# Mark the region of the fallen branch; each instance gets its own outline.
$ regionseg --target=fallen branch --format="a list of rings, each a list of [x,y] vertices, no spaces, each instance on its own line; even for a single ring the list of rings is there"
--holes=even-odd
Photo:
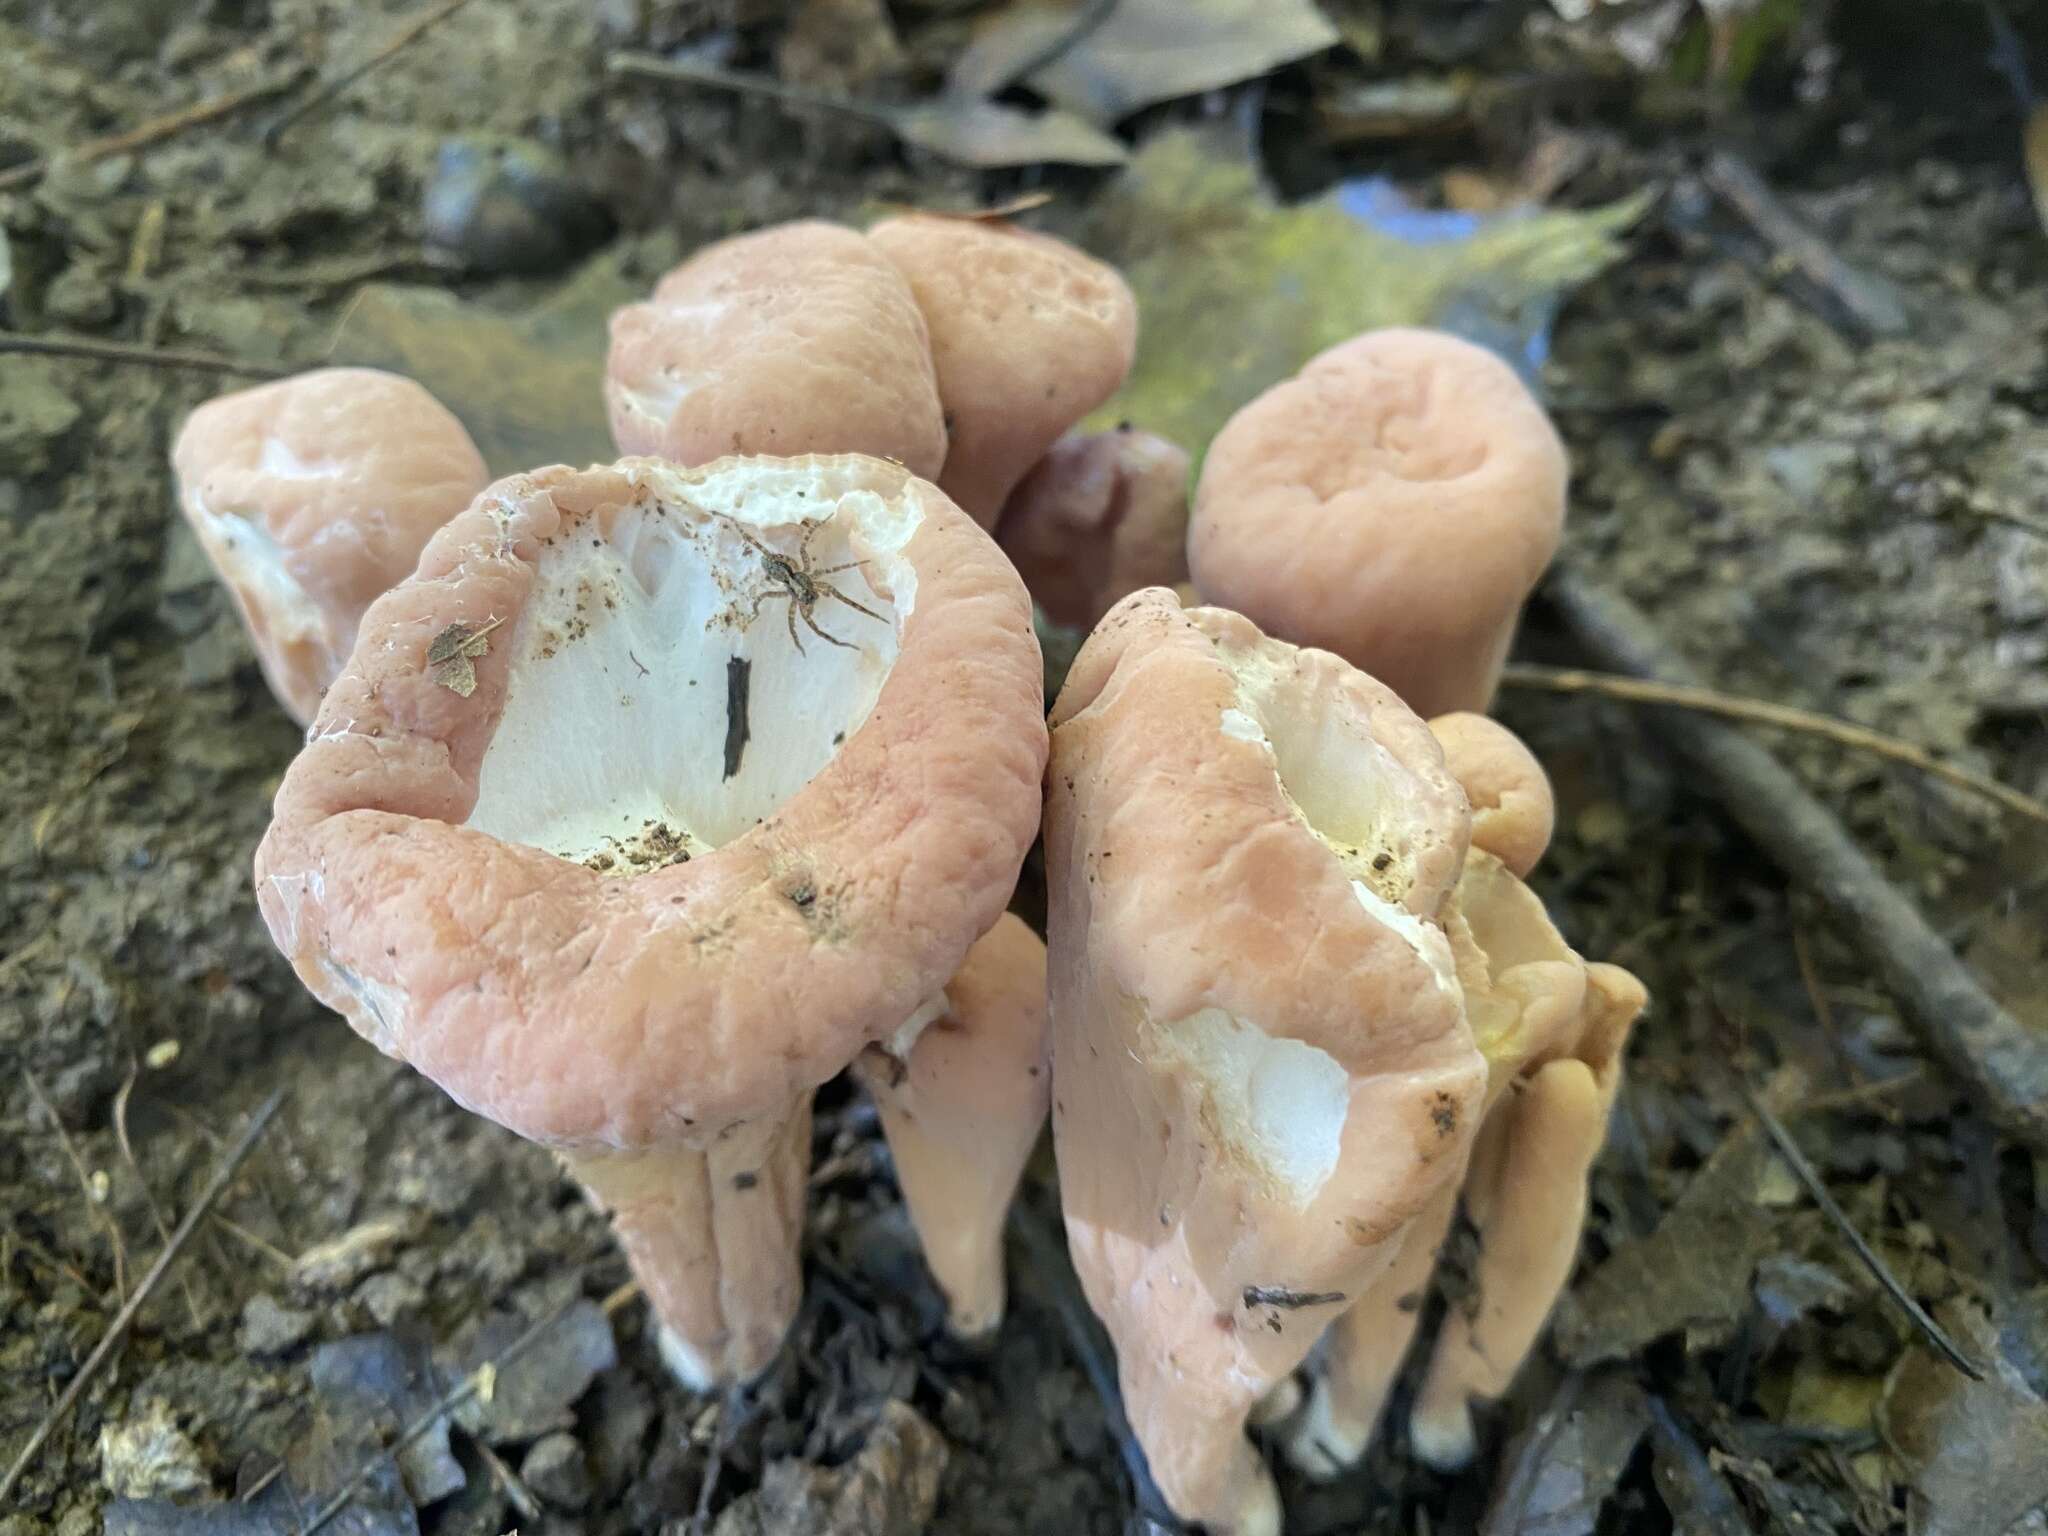
[[[134,1291],[0,1481],[0,1501],[12,1491],[47,1440],[107,1362],[144,1305],[162,1281],[284,1103],[285,1090],[279,1088],[260,1105]]]
[[[15,354],[51,356],[169,368],[182,368],[267,378],[284,378],[291,370],[204,351],[153,347],[137,344],[67,336],[28,335],[15,332],[0,332],[0,355]]]
[[[1597,672],[1530,665],[1511,665],[1503,673],[1504,686],[1568,694],[1589,693],[1623,701],[1688,709],[1807,734],[1907,765],[2037,822],[2048,824],[2048,805],[1987,777],[1945,762],[1912,743],[1827,715],[1703,687],[1652,681]]]
[[[1891,884],[1830,812],[1774,757],[1736,728],[1694,711],[1674,710],[1663,717],[1662,739],[1692,765],[1732,819],[1788,877],[1822,896],[1878,973],[1884,977],[1925,1049],[1973,1094],[1989,1119],[2036,1150],[2048,1150],[2048,1043],[2028,1031],[1990,996],[1904,893]],[[1548,598],[1605,668],[1666,684],[1700,686],[1690,668],[1635,605],[1569,569],[1559,569],[1545,586]]]

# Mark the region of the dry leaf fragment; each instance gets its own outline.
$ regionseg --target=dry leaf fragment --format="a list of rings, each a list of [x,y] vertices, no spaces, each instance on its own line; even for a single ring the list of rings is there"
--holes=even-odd
[[[1058,105],[1098,125],[1109,126],[1147,106],[1255,78],[1338,44],[1342,36],[1311,0],[1120,0],[1104,19],[1084,31],[1046,63],[1033,65],[1077,25],[1074,7],[1026,6],[1006,10],[963,52],[950,75],[950,91],[967,97],[993,94],[1011,83],[1026,83]]]
[[[489,653],[488,635],[502,623],[502,618],[495,618],[478,628],[459,622],[451,624],[436,635],[427,652],[428,667],[437,683],[464,698],[473,694],[477,685],[474,659]]]

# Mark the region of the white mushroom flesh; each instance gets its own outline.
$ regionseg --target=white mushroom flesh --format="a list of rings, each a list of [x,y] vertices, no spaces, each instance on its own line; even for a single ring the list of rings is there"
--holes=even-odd
[[[902,552],[924,517],[915,496],[837,490],[828,474],[801,462],[742,460],[687,485],[679,472],[640,467],[641,499],[566,526],[540,554],[533,590],[508,638],[514,653],[502,715],[482,763],[470,827],[617,874],[634,873],[720,846],[767,818],[823,769],[865,721],[892,669],[915,596],[915,571]]]

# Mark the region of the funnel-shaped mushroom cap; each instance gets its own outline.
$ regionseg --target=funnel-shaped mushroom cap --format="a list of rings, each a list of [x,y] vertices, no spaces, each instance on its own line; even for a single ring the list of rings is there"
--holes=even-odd
[[[1242,1431],[1251,1407],[1302,1360],[1327,1323],[1392,1261],[1406,1227],[1461,1167],[1483,1095],[1485,1069],[1465,1024],[1450,945],[1438,921],[1467,847],[1466,805],[1425,725],[1384,687],[1332,656],[1268,640],[1246,619],[1147,589],[1118,604],[1082,649],[1055,708],[1046,826],[1055,1126],[1070,1247],[1088,1296],[1116,1343],[1130,1420],[1176,1513],[1231,1534],[1275,1530],[1278,1499]]]
[[[1239,411],[1216,437],[1205,460],[1191,525],[1188,559],[1203,597],[1245,613],[1279,636],[1335,651],[1386,683],[1425,717],[1458,710],[1484,711],[1497,683],[1521,605],[1555,552],[1562,530],[1567,469],[1565,452],[1543,411],[1509,367],[1489,352],[1447,335],[1418,329],[1372,331],[1331,349]]]
[[[378,602],[284,785],[255,866],[260,904],[273,936],[309,988],[385,1051],[408,1061],[466,1105],[532,1139],[583,1152],[694,1139],[789,1104],[893,1029],[953,976],[970,945],[1001,913],[1036,827],[1044,747],[1040,662],[1023,587],[992,541],[932,487],[877,459],[727,459],[689,472],[649,459],[578,472],[558,467],[500,481],[434,539],[415,576]]]
[[[1037,603],[1055,623],[1089,629],[1122,597],[1147,586],[1170,586],[1186,577],[1188,454],[1158,435],[1122,428],[1098,434],[1069,434],[1053,446],[1010,495],[996,529],[997,541],[1017,566]]]
[[[1512,731],[1485,716],[1460,711],[1430,720],[1430,728],[1443,750],[1447,767],[1467,794],[1473,817],[1472,844],[1499,858],[1515,876],[1526,877],[1546,851],[1555,823],[1555,803],[1549,780],[1537,759]]]
[[[1045,946],[1022,920],[1007,912],[974,946],[946,990],[891,1039],[868,1048],[858,1068],[877,1105],[901,1186],[930,1268],[948,1302],[949,1327],[962,1338],[984,1337],[1000,1324],[1006,1302],[1001,1236],[1012,1196],[1045,1120],[1049,1097]]]
[[[422,387],[397,375],[361,368],[328,368],[215,398],[192,412],[172,451],[181,505],[196,536],[236,603],[273,693],[301,724],[311,721],[323,693],[349,657],[363,613],[375,599],[412,572],[430,536],[468,505],[489,479],[485,464],[461,424]]]
[[[1059,240],[997,222],[912,214],[876,223],[868,236],[906,276],[926,319],[950,440],[940,486],[983,527],[993,527],[1011,489],[1064,432],[1111,395],[1121,384],[1134,358],[1137,321],[1135,298],[1119,273]]]
[[[614,438],[623,453],[657,455],[688,466],[735,454],[859,453],[898,461],[920,476],[936,480],[946,455],[946,436],[924,319],[902,274],[855,230],[807,220],[717,242],[665,275],[649,301],[623,307],[612,316],[605,392]]]

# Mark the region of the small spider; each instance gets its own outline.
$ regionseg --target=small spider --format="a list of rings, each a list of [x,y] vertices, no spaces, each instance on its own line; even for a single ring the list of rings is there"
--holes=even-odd
[[[810,632],[830,644],[851,650],[858,647],[820,628],[813,611],[820,601],[828,597],[884,625],[889,621],[822,578],[865,566],[866,561],[854,561],[820,569],[811,564],[810,543],[825,525],[822,521],[809,524],[802,535],[795,560],[767,546],[729,514],[700,509],[726,523],[759,554],[773,588],[755,593],[747,618],[750,625],[764,603],[778,597],[787,598],[791,605],[786,615],[790,637],[799,655],[806,654],[796,626],[799,615]]]

